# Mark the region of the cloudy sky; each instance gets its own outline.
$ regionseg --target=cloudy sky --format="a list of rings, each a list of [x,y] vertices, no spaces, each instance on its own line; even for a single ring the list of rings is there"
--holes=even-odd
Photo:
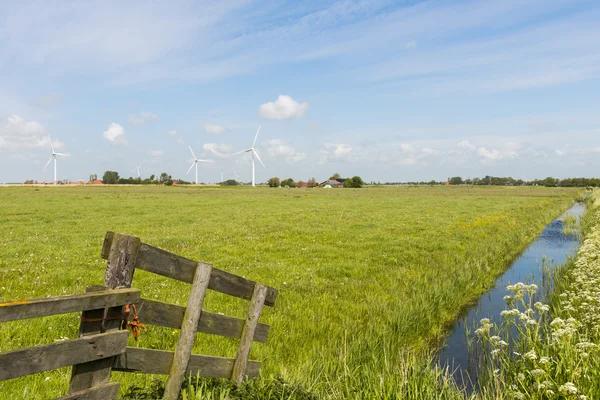
[[[600,176],[600,2],[593,0],[397,1],[300,2],[235,0],[196,2],[124,2],[96,1],[20,2],[0,1],[0,182],[52,179],[51,167],[42,171],[51,153],[48,134],[58,151],[72,155],[58,160],[58,179],[80,180],[109,169],[128,177],[139,162],[142,176],[164,172],[184,178],[191,160],[190,145],[198,157],[215,161],[200,166],[199,179],[210,183],[233,176],[234,167],[242,180],[250,181],[250,159],[229,154],[250,147],[258,125],[263,125],[256,145],[267,168],[257,168],[257,179],[262,182],[272,176],[325,179],[334,172],[376,181],[441,180],[454,175],[468,176],[501,175],[527,179],[550,176]]]

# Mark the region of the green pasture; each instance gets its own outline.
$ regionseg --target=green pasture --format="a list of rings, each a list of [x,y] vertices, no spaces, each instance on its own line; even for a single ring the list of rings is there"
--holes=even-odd
[[[0,301],[80,293],[88,286],[102,283],[106,263],[99,255],[106,230],[139,236],[144,242],[278,288],[280,292],[275,308],[265,308],[261,321],[272,325],[268,343],[254,343],[251,357],[263,361],[261,383],[277,377],[317,394],[319,398],[394,398],[413,370],[442,339],[446,329],[466,305],[478,298],[545,225],[568,208],[581,193],[578,189],[490,187],[419,187],[347,189],[308,189],[153,187],[0,187]],[[76,313],[58,317],[0,324],[0,352],[75,337],[79,322]],[[2,398],[44,399],[66,393],[70,370],[64,369],[0,383]],[[141,289],[143,297],[185,305],[188,285],[137,270],[133,285]],[[234,358],[237,341],[198,333],[194,352]],[[174,350],[178,331],[150,326],[134,346]],[[244,317],[248,302],[211,292],[204,303],[206,310]],[[153,376],[113,373],[124,389],[131,385],[150,386]]]

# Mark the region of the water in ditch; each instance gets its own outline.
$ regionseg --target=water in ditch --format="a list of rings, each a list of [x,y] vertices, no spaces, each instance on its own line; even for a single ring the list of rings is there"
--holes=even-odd
[[[457,320],[439,355],[439,362],[442,367],[448,366],[451,371],[455,371],[454,375],[458,384],[463,384],[471,389],[476,383],[476,361],[469,357],[469,340],[473,340],[474,331],[481,318],[488,318],[494,322],[500,322],[500,312],[505,309],[504,297],[507,293],[505,286],[519,282],[538,284],[539,290],[536,296],[542,298],[546,289],[544,286],[542,266],[552,269],[557,265],[565,263],[569,255],[573,255],[579,247],[580,240],[577,234],[565,233],[563,219],[568,216],[580,217],[585,210],[585,203],[576,203],[560,217],[551,222],[536,239],[498,280],[493,288],[479,299],[478,303],[465,312],[464,316]]]

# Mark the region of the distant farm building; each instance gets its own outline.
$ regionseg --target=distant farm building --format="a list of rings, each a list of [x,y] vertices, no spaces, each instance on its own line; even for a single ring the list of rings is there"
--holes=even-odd
[[[95,179],[97,180],[92,180],[87,183],[89,185],[101,185],[103,184],[101,180]]]
[[[342,187],[343,183],[338,180],[327,180],[323,182],[318,185],[322,187],[329,186],[333,188]]]

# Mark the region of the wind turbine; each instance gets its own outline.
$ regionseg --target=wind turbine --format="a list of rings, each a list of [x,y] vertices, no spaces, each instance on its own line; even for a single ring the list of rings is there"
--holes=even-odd
[[[239,175],[236,172],[235,166],[233,169],[233,179],[237,181],[239,179]]]
[[[190,172],[193,167],[195,166],[195,183],[197,186],[198,182],[198,162],[213,162],[212,160],[208,160],[198,159],[195,155],[190,145],[189,147],[190,151],[194,159],[191,166],[190,167],[187,172],[186,175]]]
[[[140,177],[140,167],[142,166],[143,162],[143,161],[134,169],[130,171],[133,172],[137,172],[137,175],[139,179]]]
[[[251,152],[252,154],[252,186],[255,187],[255,156],[264,168],[265,167],[264,163],[261,160],[257,152],[255,147],[258,135],[259,132],[261,127],[259,126],[257,131],[251,148],[232,154],[233,155],[241,154],[247,152]]]
[[[48,137],[52,151],[52,154],[49,160],[45,166],[43,170],[45,170],[53,159],[54,161],[54,180],[53,182],[56,186],[57,182],[57,156],[70,156],[69,154],[57,153],[54,148],[51,141],[50,136],[48,136]]]

